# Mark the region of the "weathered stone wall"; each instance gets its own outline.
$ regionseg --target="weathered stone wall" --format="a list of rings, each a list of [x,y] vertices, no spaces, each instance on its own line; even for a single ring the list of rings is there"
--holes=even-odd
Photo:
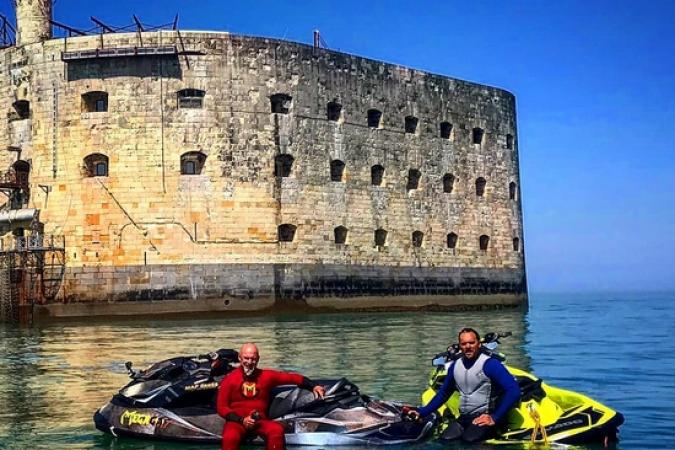
[[[520,200],[509,198],[509,182],[519,186],[517,138],[507,145],[507,135],[516,136],[515,100],[510,92],[290,42],[215,33],[163,32],[141,34],[115,34],[52,40],[0,52],[0,108],[11,113],[14,100],[27,99],[32,109],[28,120],[0,114],[0,148],[20,146],[20,159],[31,162],[31,207],[39,208],[46,233],[66,235],[68,272],[61,298],[70,301],[147,298],[195,298],[194,284],[211,287],[198,292],[199,298],[222,297],[242,288],[262,297],[287,298],[367,296],[367,283],[351,291],[346,280],[368,280],[376,296],[404,295],[395,288],[399,279],[419,279],[411,294],[436,297],[465,295],[467,285],[475,295],[506,293],[521,301],[526,300]],[[62,51],[141,46],[175,45],[192,53],[188,55],[118,57],[61,61]],[[180,155],[197,150],[207,155],[201,175],[180,175]],[[98,152],[109,157],[108,176],[90,177],[84,167],[85,156]],[[82,93],[101,90],[109,95],[106,112],[83,112]],[[201,109],[179,108],[176,92],[182,89],[199,89],[206,92]],[[288,114],[271,113],[270,97],[279,92],[293,97]],[[281,153],[294,157],[290,177],[275,177],[274,160]],[[279,242],[277,227],[286,223],[298,226],[293,242]],[[346,164],[343,181],[330,181],[330,161],[338,159]],[[162,273],[155,284],[153,275],[138,279],[103,275],[124,272],[128,266],[138,273]],[[367,127],[367,111],[372,108],[382,111],[382,125],[376,129]],[[338,122],[327,120],[326,105],[334,100],[343,106]],[[378,164],[385,168],[383,185],[371,185],[371,166]],[[406,190],[409,169],[422,172],[418,189]],[[335,244],[333,231],[338,225],[348,228],[347,244]],[[374,246],[374,231],[380,227],[389,231],[385,246]],[[404,132],[405,116],[415,116],[419,121],[415,134]],[[0,151],[0,165],[8,168],[17,158],[16,153]],[[456,177],[452,193],[444,193],[442,177],[449,172]],[[450,139],[441,138],[438,126],[446,121],[452,124]],[[484,129],[482,144],[472,144],[472,128]],[[476,196],[476,178],[486,179],[485,196]],[[412,246],[412,232],[424,232],[422,247]],[[458,234],[457,248],[447,248],[447,233]],[[479,250],[480,235],[491,236],[487,250]],[[515,251],[513,238],[521,239]]]

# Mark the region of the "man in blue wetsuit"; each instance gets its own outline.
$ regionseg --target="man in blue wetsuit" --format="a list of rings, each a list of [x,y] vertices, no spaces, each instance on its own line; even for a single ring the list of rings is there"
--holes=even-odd
[[[444,383],[429,404],[416,410],[410,411],[409,416],[415,419],[429,415],[445,403],[456,389],[460,395],[459,418],[451,423],[441,436],[441,440],[449,441],[460,439],[467,442],[479,442],[495,436],[498,424],[504,419],[506,414],[520,399],[520,389],[514,378],[498,359],[490,357],[481,351],[480,337],[477,331],[471,328],[463,328],[458,335],[459,345],[463,356],[449,365]],[[497,393],[501,393],[499,404],[493,405]]]

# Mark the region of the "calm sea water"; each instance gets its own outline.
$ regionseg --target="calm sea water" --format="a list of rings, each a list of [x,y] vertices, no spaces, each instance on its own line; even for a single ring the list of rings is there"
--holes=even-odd
[[[508,355],[511,364],[533,371],[551,384],[583,392],[621,411],[627,419],[621,431],[620,449],[675,449],[675,294],[589,295],[532,295],[530,310],[451,313],[416,313],[280,316],[259,318],[168,321],[164,320],[100,321],[21,328],[0,324],[0,448],[152,450],[218,448],[214,446],[158,443],[110,437],[95,430],[91,414],[127,381],[123,363],[131,359],[138,368],[173,355],[202,353],[220,347],[237,347],[249,339],[260,344],[263,365],[299,371],[315,378],[345,376],[360,385],[364,392],[382,398],[418,403],[430,368],[430,357],[445,348],[460,327],[471,325],[482,331],[513,331],[513,337],[505,339],[500,349]],[[410,448],[441,450],[440,444],[421,443]]]

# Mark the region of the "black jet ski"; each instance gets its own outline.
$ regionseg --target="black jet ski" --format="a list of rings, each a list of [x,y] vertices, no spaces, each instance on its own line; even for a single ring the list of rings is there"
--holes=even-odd
[[[211,443],[220,443],[224,420],[215,411],[215,401],[220,380],[235,367],[239,357],[235,350],[222,349],[205,355],[177,357],[158,362],[143,371],[134,371],[130,362],[125,364],[132,380],[94,414],[95,425],[100,430],[113,435],[166,440]],[[325,399],[315,399],[311,392],[292,386],[281,386],[274,391],[268,414],[269,418],[280,422],[286,430],[286,442],[290,445],[381,445],[415,442],[428,436],[435,425],[436,417],[420,423],[402,420],[402,403],[376,400],[362,394],[354,383],[344,378],[337,380],[325,380],[319,381],[326,389]]]
[[[619,426],[625,421],[622,414],[583,394],[549,385],[530,373],[507,365],[506,368],[519,384],[521,391],[521,401],[507,413],[505,424],[499,431],[499,435],[486,443],[493,444],[542,443],[583,444],[597,442],[607,445],[618,440]],[[422,404],[429,403],[443,383],[451,363],[463,356],[458,344],[452,344],[445,352],[437,354],[432,361],[433,368],[430,376],[428,389],[422,394]],[[456,391],[437,412],[443,417],[436,432],[441,433],[459,414],[459,396]],[[488,333],[482,340],[481,351],[504,362],[506,357],[497,351],[500,338],[511,336],[510,332],[504,333]]]

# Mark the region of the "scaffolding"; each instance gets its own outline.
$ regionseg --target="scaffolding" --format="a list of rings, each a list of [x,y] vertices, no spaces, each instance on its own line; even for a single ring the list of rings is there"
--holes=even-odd
[[[137,16],[133,15],[134,24],[119,27],[107,24],[93,16],[89,17],[95,26],[85,30],[75,28],[53,20],[50,21],[55,31],[55,35],[62,34],[64,39],[64,50],[61,57],[64,62],[70,62],[80,60],[119,57],[154,56],[200,55],[204,52],[186,48],[178,27],[178,14],[171,23],[154,26],[143,24]],[[138,45],[127,47],[114,47],[104,48],[102,39],[104,34],[111,34],[121,32],[130,32],[135,31],[138,37]],[[163,30],[171,30],[177,33],[180,46],[149,44],[143,42],[142,33]],[[67,51],[68,37],[88,35],[101,35],[100,48],[71,51]]]
[[[35,233],[28,236],[6,236],[0,240],[0,321],[18,323],[32,323],[33,306],[52,302],[57,295],[60,289],[65,272],[65,236],[47,235]]]

